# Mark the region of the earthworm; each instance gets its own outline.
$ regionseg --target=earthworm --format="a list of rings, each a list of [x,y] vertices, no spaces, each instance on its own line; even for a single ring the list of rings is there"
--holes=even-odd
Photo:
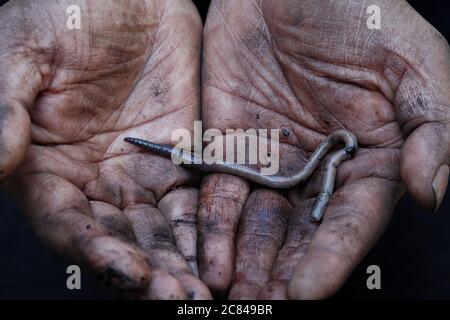
[[[325,210],[334,190],[335,180],[337,168],[342,162],[351,158],[358,148],[358,144],[357,139],[354,134],[346,130],[337,130],[330,134],[316,149],[311,155],[303,169],[290,176],[262,175],[258,169],[239,164],[228,163],[223,161],[216,161],[211,164],[207,164],[202,161],[200,156],[182,149],[178,149],[171,146],[155,143],[140,139],[126,137],[125,141],[165,157],[174,157],[179,160],[182,160],[182,166],[191,167],[207,173],[225,173],[238,176],[249,180],[258,184],[277,189],[286,189],[294,187],[306,181],[314,172],[320,162],[333,147],[340,143],[345,143],[345,148],[337,151],[331,155],[327,162],[321,190],[313,206],[311,213],[311,217],[314,222],[319,222],[322,220]]]

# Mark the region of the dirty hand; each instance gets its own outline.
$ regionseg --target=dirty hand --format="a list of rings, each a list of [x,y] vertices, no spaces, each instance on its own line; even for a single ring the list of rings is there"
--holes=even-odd
[[[305,185],[285,193],[253,187],[244,179],[221,174],[209,175],[200,189],[199,225],[199,259],[200,277],[215,293],[225,294],[231,285],[229,297],[234,299],[273,298],[312,299],[329,297],[339,289],[359,262],[382,234],[405,187],[425,209],[436,211],[443,198],[448,180],[450,153],[450,50],[443,37],[403,0],[369,2],[381,8],[381,30],[369,29],[366,24],[368,3],[364,1],[274,0],[259,1],[213,0],[204,32],[203,117],[205,128],[280,129],[281,174],[289,174],[303,167],[308,156],[327,135],[340,128],[346,128],[358,136],[360,148],[354,158],[342,164],[338,169],[335,192],[320,225],[310,222],[309,213],[320,188],[322,179],[320,171]]]
[[[137,1],[11,1],[0,9],[0,24],[3,31],[0,43],[0,149],[0,167],[5,189],[17,198],[39,235],[49,246],[83,266],[93,274],[123,289],[141,290],[140,295],[147,298],[210,298],[209,290],[194,276],[196,269],[196,242],[195,215],[197,204],[197,190],[188,187],[196,180],[194,176],[166,159],[145,153],[123,141],[126,136],[149,137],[164,144],[170,142],[172,129],[179,128],[191,130],[194,120],[200,117],[199,92],[201,21],[194,6],[190,1],[173,0]],[[66,10],[71,5],[78,5],[81,20],[80,29],[68,27]]]

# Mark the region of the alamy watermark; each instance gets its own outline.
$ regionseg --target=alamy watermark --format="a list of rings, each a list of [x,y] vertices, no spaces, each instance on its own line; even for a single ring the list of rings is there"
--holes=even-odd
[[[369,5],[366,11],[369,16],[366,22],[367,28],[370,30],[380,30],[381,28],[381,9],[379,6],[375,5]]]
[[[81,290],[81,268],[77,265],[71,265],[67,267],[66,272],[66,273],[70,275],[67,277],[66,284],[67,289],[72,290]]]
[[[381,270],[379,266],[375,265],[371,265],[367,267],[366,273],[370,275],[367,279],[366,284],[367,288],[370,290],[380,290],[381,288]]]
[[[81,8],[77,5],[71,5],[67,7],[66,12],[68,16],[66,21],[66,25],[69,30],[80,30],[82,21],[81,20]]]
[[[261,175],[271,176],[278,173],[280,166],[280,154],[279,145],[280,129],[271,129],[270,132],[266,129],[248,129],[244,131],[243,129],[226,129],[225,132],[218,129],[208,129],[203,132],[201,121],[194,121],[194,136],[188,129],[178,129],[173,132],[171,137],[172,141],[177,143],[172,153],[172,160],[176,165],[185,164],[199,164],[203,163],[208,164],[222,163],[254,165],[259,165]],[[192,145],[195,158],[190,162],[185,159],[178,156],[180,150],[192,153]],[[207,145],[203,149],[203,142]]]

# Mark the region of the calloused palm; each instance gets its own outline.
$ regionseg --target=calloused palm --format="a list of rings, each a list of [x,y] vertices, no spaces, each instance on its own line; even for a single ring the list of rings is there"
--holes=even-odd
[[[203,119],[206,127],[224,130],[228,128],[281,128],[281,174],[290,173],[303,166],[308,156],[325,136],[338,129],[347,128],[359,138],[360,149],[354,158],[339,167],[335,192],[328,207],[322,224],[316,226],[308,217],[315,198],[320,190],[321,174],[317,173],[306,185],[286,193],[263,189],[255,189],[242,179],[225,175],[212,175],[206,178],[200,191],[199,228],[200,250],[200,277],[216,292],[225,293],[231,284],[230,298],[323,298],[334,294],[342,285],[355,267],[381,235],[403,191],[403,181],[409,191],[423,207],[435,211],[442,200],[448,179],[450,155],[450,50],[444,38],[403,0],[380,1],[263,0],[259,1],[213,0],[204,32],[203,95]],[[381,30],[373,30],[366,27],[368,5],[378,5],[381,10]]]
[[[5,182],[5,188],[16,196],[42,239],[51,247],[84,266],[94,274],[123,289],[146,290],[143,295],[148,298],[210,298],[209,290],[194,276],[196,269],[196,243],[195,216],[197,204],[197,190],[190,188],[196,177],[165,159],[142,152],[122,140],[127,136],[145,137],[164,143],[170,143],[172,130],[180,128],[192,129],[194,120],[199,118],[201,22],[194,5],[189,1],[175,0],[137,1],[37,1],[11,1],[0,9],[0,24],[3,31],[0,47],[1,160],[2,175],[6,177],[21,163],[20,167]],[[81,16],[81,29],[70,30],[66,25],[68,6],[79,5]]]

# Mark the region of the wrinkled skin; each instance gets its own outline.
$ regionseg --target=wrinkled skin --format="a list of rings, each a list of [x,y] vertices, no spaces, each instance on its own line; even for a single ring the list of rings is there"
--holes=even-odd
[[[170,143],[172,130],[180,128],[192,129],[194,120],[200,118],[200,72],[201,22],[194,5],[188,1],[174,0],[140,1],[11,1],[0,9],[0,26],[3,31],[0,43],[0,108],[1,112],[0,165],[2,178],[7,177],[18,165],[23,163],[3,185],[16,197],[39,235],[47,245],[82,265],[93,274],[122,289],[133,290],[132,296],[152,299],[211,298],[209,291],[196,277],[196,246],[195,214],[197,206],[197,190],[188,187],[196,183],[196,177],[166,159],[142,153],[139,149],[122,141],[125,136],[145,137],[163,143]],[[81,30],[69,30],[66,26],[66,10],[69,5],[79,5],[81,9]]]
[[[329,132],[344,127],[356,133],[362,146],[355,158],[339,167],[336,191],[321,226],[311,223],[308,216],[321,182],[320,171],[301,189],[280,192],[255,187],[239,177],[215,174],[205,178],[197,198],[197,177],[162,158],[140,151],[122,141],[127,135],[169,144],[172,130],[180,128],[192,129],[192,122],[200,117],[200,51],[201,23],[191,2],[179,0],[153,1],[57,1],[12,1],[0,9],[0,25],[6,32],[0,42],[0,153],[0,173],[6,190],[14,194],[45,243],[121,289],[133,290],[127,296],[152,299],[210,298],[208,290],[196,279],[195,216],[198,200],[200,278],[218,295],[230,291],[230,298],[322,298],[333,295],[381,234],[404,187],[427,209],[435,210],[442,199],[447,182],[449,155],[449,58],[447,42],[403,1],[373,1],[383,9],[382,31],[369,31],[365,26],[365,6],[355,1],[245,1],[229,0],[213,1],[204,33],[203,118],[207,128],[282,128],[282,174],[302,167],[308,155]],[[65,29],[66,6],[79,3],[83,12],[82,31]]]
[[[213,0],[204,30],[203,91],[203,118],[205,128],[281,128],[281,173],[286,174],[302,167],[308,156],[325,136],[337,129],[346,128],[359,138],[360,149],[354,158],[339,167],[335,192],[320,226],[309,221],[309,212],[320,189],[321,177],[319,172],[304,186],[285,193],[257,187],[240,178],[219,174],[210,175],[203,182],[200,192],[199,223],[199,265],[201,278],[215,293],[226,294],[230,286],[229,298],[236,299],[313,299],[329,297],[339,289],[356,266],[381,235],[405,187],[424,208],[435,212],[442,200],[447,185],[450,156],[450,57],[448,44],[438,32],[434,29],[404,1],[371,1],[382,9],[382,30],[369,30],[366,26],[366,1],[276,0],[259,1]]]

